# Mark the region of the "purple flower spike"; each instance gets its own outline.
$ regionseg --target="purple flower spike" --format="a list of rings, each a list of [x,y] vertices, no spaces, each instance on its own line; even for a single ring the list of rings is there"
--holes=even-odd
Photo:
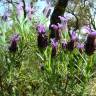
[[[58,24],[58,28],[62,30],[64,26],[62,25],[64,24],[56,23]]]
[[[58,16],[58,19],[59,17],[61,21],[66,21],[67,23],[68,19],[66,17],[62,16]]]
[[[84,48],[85,46],[85,51],[87,55],[92,55],[94,52],[96,48],[96,32],[91,32],[93,33],[88,34],[87,40],[86,40],[85,44]]]
[[[69,51],[73,51],[74,47],[75,48],[74,44],[74,40],[73,42],[72,40],[67,43],[67,48]]]
[[[20,2],[17,6],[18,11],[19,10],[22,10],[23,4],[23,2]]]
[[[19,34],[16,34],[12,36],[11,41],[15,41],[13,40],[18,41],[19,41],[20,37]]]
[[[85,26],[84,27],[87,32],[87,33],[91,33],[92,31],[92,30],[89,25]]]
[[[64,41],[62,41],[62,48],[65,49],[67,48],[67,43],[64,39]]]
[[[34,8],[29,5],[30,6],[27,6],[26,10],[28,18],[31,20],[32,19],[32,15],[33,15],[35,11]]]
[[[84,48],[84,44],[80,44],[80,42],[77,47],[78,48]]]
[[[9,51],[12,52],[16,52],[18,50],[17,41],[19,40],[19,36],[20,35],[16,34],[12,36],[14,37],[11,38],[11,45],[9,47]]]
[[[58,26],[54,24],[51,25],[51,26],[54,30],[58,30]]]
[[[56,56],[58,43],[56,39],[54,38],[55,39],[51,39],[52,51],[51,57],[52,55],[52,57]]]
[[[68,18],[63,16],[58,16],[58,18],[62,21],[60,22],[64,25],[66,25],[68,21]]]
[[[54,38],[55,39],[51,39],[51,44],[53,48],[55,47],[56,48],[58,44],[57,40]]]
[[[73,31],[71,34],[71,40],[76,40],[77,39],[76,32]]]
[[[48,37],[44,34],[40,35],[39,34],[37,40],[38,44],[38,48],[40,49],[41,48],[46,48],[48,44]]]
[[[29,13],[33,14],[35,10],[30,6],[26,6],[28,7],[26,9],[27,13]]]
[[[17,13],[19,16],[22,15],[23,9],[23,2],[20,2],[17,6]]]
[[[70,40],[67,44],[67,47],[69,51],[73,51],[73,49],[77,47],[78,37],[77,39],[76,32],[72,31],[70,34]]]
[[[93,37],[96,37],[96,31],[93,32],[89,34],[89,35]]]
[[[55,33],[55,37],[57,41],[60,40],[61,36],[60,28],[58,28],[62,26],[58,25],[60,26],[53,24],[51,26],[53,29]]]
[[[45,34],[45,29],[44,25],[40,24],[37,26],[37,30],[39,34]]]
[[[48,44],[48,36],[46,35],[46,31],[44,25],[40,24],[37,26],[38,35],[37,40],[38,44],[38,48],[41,49],[42,48],[46,48]]]
[[[80,44],[80,42],[77,46],[77,48],[78,48],[80,53],[83,53],[84,48],[84,44]]]

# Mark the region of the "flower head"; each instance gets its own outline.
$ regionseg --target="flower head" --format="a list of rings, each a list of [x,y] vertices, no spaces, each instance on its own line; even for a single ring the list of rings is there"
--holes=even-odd
[[[70,34],[71,37],[70,38],[71,40],[76,41],[78,39],[75,31],[72,31]]]
[[[46,48],[48,44],[48,38],[46,34],[46,31],[44,25],[40,24],[37,26],[38,35],[37,40],[39,49],[40,48]]]
[[[32,19],[32,15],[33,15],[35,11],[34,8],[29,5],[26,7],[26,12],[29,19],[31,20]]]
[[[87,39],[85,43],[85,47],[84,45],[85,49],[86,54],[91,55],[93,54],[96,48],[96,32],[91,32],[93,33],[88,34]]]
[[[45,32],[45,28],[44,25],[40,24],[37,26],[38,35],[39,34],[45,34],[46,30]]]
[[[62,25],[63,23],[64,27],[67,23],[68,22],[68,18],[63,16],[58,16],[59,20],[60,19]]]
[[[80,44],[80,42],[77,46],[77,48],[78,48],[80,53],[83,53],[84,48],[84,44]]]
[[[62,42],[62,48],[65,49],[67,48],[67,43],[64,39]]]
[[[58,19],[59,17],[61,21],[67,22],[69,20],[64,16],[58,16]]]
[[[58,30],[58,26],[54,24],[51,25],[51,26],[54,30]]]
[[[18,41],[20,38],[19,34],[14,34],[11,39],[11,41],[15,41],[13,40]]]
[[[55,39],[51,39],[52,51],[52,55],[51,53],[52,57],[56,56],[58,43],[56,39],[54,38]]]
[[[56,48],[58,44],[57,40],[54,38],[55,39],[51,39],[51,42],[52,48]]]
[[[88,32],[91,33],[92,31],[92,27],[91,29],[90,25],[85,25],[87,26],[84,26],[86,30],[90,31]]]
[[[9,51],[12,52],[16,52],[18,48],[17,45],[17,41],[19,40],[19,36],[20,35],[16,34],[12,36],[14,37],[11,38],[11,43],[9,47]]]
[[[17,6],[17,13],[19,16],[22,15],[23,9],[23,2],[20,1],[18,5]]]
[[[59,23],[58,24],[57,22],[58,28],[62,29],[63,28],[63,24]]]
[[[73,51],[74,48],[76,48],[78,40],[77,35],[76,37],[76,32],[72,31],[70,34],[70,40],[67,44],[67,47],[69,51]]]
[[[40,35],[38,35],[37,40],[39,49],[40,48],[46,48],[48,44],[48,37],[44,34]]]
[[[59,27],[57,23],[57,25],[53,24],[51,26],[53,29],[55,33],[55,36],[56,40],[60,40],[61,36],[60,25]]]
[[[22,10],[23,6],[23,2],[19,2],[18,6],[17,4],[17,9],[20,10]]]
[[[67,48],[69,51],[73,51],[74,47],[74,40],[73,42],[72,40],[67,43]]]

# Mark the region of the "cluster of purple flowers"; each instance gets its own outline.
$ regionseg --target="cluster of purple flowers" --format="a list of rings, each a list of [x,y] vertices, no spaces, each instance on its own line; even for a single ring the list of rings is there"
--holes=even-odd
[[[86,27],[89,32],[87,36],[87,39],[85,43],[80,43],[79,39],[76,33],[76,31],[72,30],[72,31],[68,33],[70,33],[69,38],[70,36],[70,40],[69,41],[63,40],[62,42],[61,34],[62,30],[67,23],[67,21],[65,17],[63,17],[59,16],[60,20],[62,20],[61,24],[57,23],[57,26],[56,24],[52,24],[51,26],[54,30],[55,34],[55,38],[50,38],[51,40],[52,52],[52,56],[56,56],[57,51],[58,47],[58,43],[61,42],[62,48],[65,50],[72,51],[76,48],[78,49],[80,53],[83,53],[84,52],[88,55],[92,55],[94,52],[96,48],[96,31],[92,31],[92,29]],[[45,29],[43,25],[39,25],[37,26],[38,32],[38,47],[45,48],[47,47],[48,43],[48,39],[46,35],[45,34],[46,30],[45,32]]]
[[[94,32],[89,33],[87,37],[87,39],[85,43],[79,43],[79,40],[77,36],[76,37],[76,32],[73,31],[71,35],[70,36],[70,41],[67,42],[65,39],[62,43],[62,48],[65,50],[73,51],[75,48],[78,48],[79,52],[81,53],[85,52],[87,55],[91,55],[95,52],[96,48],[96,31]]]
[[[37,26],[38,36],[37,37],[38,47],[39,49],[44,48],[46,48],[48,45],[48,36],[46,35],[46,31],[44,25],[40,24]],[[52,52],[51,56],[52,55],[53,58],[56,54],[58,45],[58,40],[60,39],[59,34],[58,34],[57,38],[55,38],[51,39]],[[54,25],[51,26],[54,27],[56,30],[57,32],[58,27]]]
[[[88,55],[92,55],[94,52],[96,48],[96,31],[94,32],[90,32],[87,37],[87,39],[85,43],[79,43],[79,41],[76,35],[76,33],[72,32],[70,39],[70,41],[66,43],[67,42],[63,42],[62,44],[62,46],[64,49],[68,49],[69,51],[73,51],[74,48],[78,48],[80,53],[83,53],[84,52]]]

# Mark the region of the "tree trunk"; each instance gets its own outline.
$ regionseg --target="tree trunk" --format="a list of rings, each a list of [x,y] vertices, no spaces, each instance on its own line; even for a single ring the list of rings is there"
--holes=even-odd
[[[50,22],[49,28],[51,32],[50,33],[50,37],[48,38],[55,38],[55,32],[53,28],[50,26],[53,24],[61,23],[60,18],[59,20],[58,16],[63,16],[65,11],[66,6],[67,8],[68,0],[58,0],[58,1],[55,7],[51,17]]]

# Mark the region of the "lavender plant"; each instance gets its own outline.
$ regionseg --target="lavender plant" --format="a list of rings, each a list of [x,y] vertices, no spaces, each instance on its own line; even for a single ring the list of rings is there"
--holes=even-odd
[[[50,38],[50,33],[49,35],[50,30],[43,25],[42,22],[36,22],[34,18],[29,19],[30,12],[28,12],[32,9],[28,9],[26,13],[26,18],[18,18],[20,15],[18,16],[14,16],[17,15],[15,11],[9,16],[12,20],[12,24],[9,29],[9,27],[7,27],[7,21],[1,23],[5,26],[1,27],[0,28],[0,33],[2,33],[0,36],[0,95],[3,96],[69,96],[73,95],[80,96],[85,96],[89,95],[86,93],[85,95],[85,90],[87,85],[88,85],[90,78],[92,78],[94,70],[96,58],[95,54],[96,46],[96,32],[92,27],[90,22],[89,26],[85,29],[88,31],[84,40],[80,40],[79,37],[80,34],[76,28],[71,29],[70,27],[66,32],[65,28],[69,26],[69,19],[68,19],[64,16],[58,16],[54,19],[58,18],[61,21],[54,24],[53,22],[51,25],[52,31],[54,31],[54,37]],[[21,3],[20,9],[22,9],[23,5]]]

